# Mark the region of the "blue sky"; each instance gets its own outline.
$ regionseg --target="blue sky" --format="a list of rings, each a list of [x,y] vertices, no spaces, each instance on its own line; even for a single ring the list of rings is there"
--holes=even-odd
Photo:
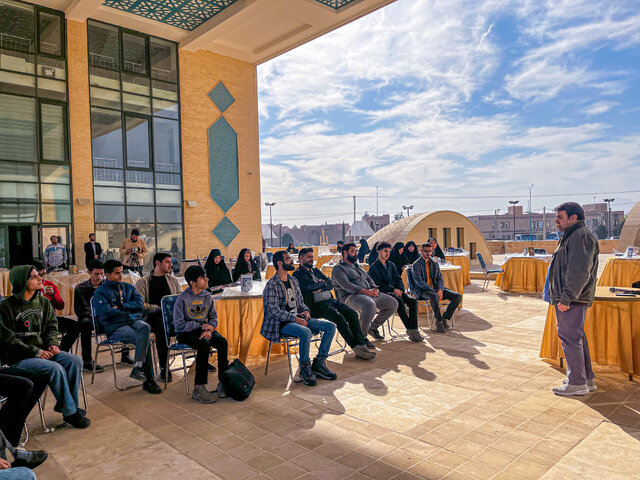
[[[335,198],[358,195],[357,214],[376,213],[375,191],[379,185],[379,212],[393,215],[411,203],[415,212],[449,209],[472,215],[506,211],[509,199],[518,199],[527,209],[529,185],[533,184],[532,210],[541,212],[567,200],[589,203],[609,196],[617,198],[612,208],[628,211],[640,196],[640,1],[612,2],[571,0],[514,2],[497,0],[482,2],[401,0],[258,67],[260,122],[261,190],[263,201],[276,201],[274,223],[295,224],[351,221],[352,198]],[[268,223],[268,210],[263,208],[263,222]]]

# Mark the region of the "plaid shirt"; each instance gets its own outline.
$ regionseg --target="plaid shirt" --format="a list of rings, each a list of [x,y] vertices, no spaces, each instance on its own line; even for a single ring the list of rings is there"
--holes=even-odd
[[[292,312],[286,310],[287,301],[286,296],[286,290],[283,283],[276,274],[266,283],[263,293],[263,299],[264,315],[260,335],[271,341],[280,341],[280,328],[282,324],[286,324],[294,321],[296,315]],[[308,311],[310,309],[305,305],[298,282],[294,277],[288,276],[289,280],[295,292],[297,308],[298,312]]]

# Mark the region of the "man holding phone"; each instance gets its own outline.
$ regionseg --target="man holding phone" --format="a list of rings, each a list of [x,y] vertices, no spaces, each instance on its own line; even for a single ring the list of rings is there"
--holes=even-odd
[[[274,253],[273,264],[276,269],[276,274],[267,282],[263,294],[264,315],[261,333],[265,338],[273,342],[278,342],[282,336],[299,338],[300,376],[305,385],[313,386],[317,384],[316,376],[327,380],[336,380],[338,375],[327,368],[326,361],[336,329],[335,324],[327,320],[311,318],[309,309],[305,303],[297,280],[288,274],[295,269],[293,260],[285,250]],[[318,349],[318,354],[311,364],[309,352],[312,335],[322,332],[322,339]]]

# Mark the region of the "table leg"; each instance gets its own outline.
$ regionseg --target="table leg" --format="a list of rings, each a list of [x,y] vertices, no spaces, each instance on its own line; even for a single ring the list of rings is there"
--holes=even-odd
[[[563,358],[560,358],[560,368],[563,368],[564,360]]]

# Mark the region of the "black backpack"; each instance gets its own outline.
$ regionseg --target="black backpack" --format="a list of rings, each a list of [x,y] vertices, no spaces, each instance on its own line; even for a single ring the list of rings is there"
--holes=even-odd
[[[235,359],[222,374],[221,380],[224,388],[227,395],[235,400],[240,401],[247,399],[250,395],[255,383],[254,377],[247,367],[242,362],[237,359]]]

